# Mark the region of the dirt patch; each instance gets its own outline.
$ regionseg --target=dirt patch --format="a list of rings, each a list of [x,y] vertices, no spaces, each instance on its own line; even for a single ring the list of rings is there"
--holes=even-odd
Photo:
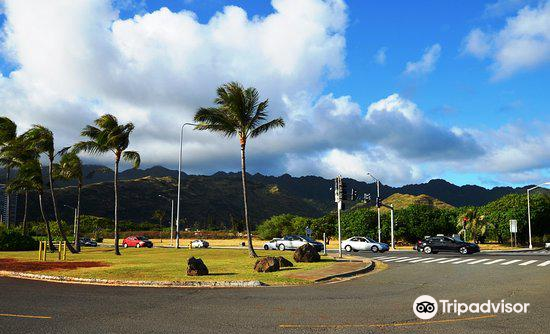
[[[82,268],[103,267],[109,266],[109,264],[101,262],[95,261],[66,262],[50,262],[28,261],[20,261],[15,259],[11,259],[0,259],[0,270],[9,271],[23,272],[32,271],[41,271],[65,269],[66,270]]]

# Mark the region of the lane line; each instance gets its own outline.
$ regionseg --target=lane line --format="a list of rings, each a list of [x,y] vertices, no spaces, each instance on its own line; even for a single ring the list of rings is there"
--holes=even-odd
[[[500,262],[505,261],[505,259],[496,259],[498,260],[494,260],[489,262],[483,263],[486,265],[494,264]]]
[[[294,329],[298,328],[323,329],[321,328],[328,329],[359,328],[378,328],[397,327],[412,326],[425,325],[447,323],[454,323],[464,321],[470,321],[487,319],[496,318],[497,315],[492,314],[490,315],[485,315],[473,317],[468,317],[449,319],[439,320],[417,321],[406,322],[398,323],[390,323],[368,324],[313,324],[309,325],[297,324],[280,324],[278,328],[294,328]]]
[[[434,262],[449,259],[447,258],[431,258],[431,259],[423,263],[430,263]]]
[[[473,262],[467,264],[470,264],[468,265],[475,264],[476,264],[484,262],[490,260],[488,259],[479,259],[481,260],[477,260]]]
[[[537,265],[543,267],[549,265],[550,263],[550,261],[546,261],[540,264]]]
[[[506,261],[508,262],[501,263],[501,265],[508,265],[522,261],[520,260],[515,259],[517,260]]]
[[[466,259],[456,262],[452,263],[455,264],[459,264],[468,262],[473,261],[476,259],[474,258],[475,259],[469,258],[471,259]]]
[[[537,262],[537,260],[529,260],[531,261],[527,261],[518,265],[523,266],[524,266]]]
[[[4,313],[0,313],[0,317],[9,317],[24,318],[43,319],[51,319],[51,317],[49,316],[30,315],[13,314],[5,313]]]

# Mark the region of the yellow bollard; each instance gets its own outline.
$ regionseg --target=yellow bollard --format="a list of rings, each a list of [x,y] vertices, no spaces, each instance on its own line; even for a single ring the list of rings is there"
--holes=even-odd
[[[39,259],[37,260],[41,261],[42,259],[42,241],[39,241]]]

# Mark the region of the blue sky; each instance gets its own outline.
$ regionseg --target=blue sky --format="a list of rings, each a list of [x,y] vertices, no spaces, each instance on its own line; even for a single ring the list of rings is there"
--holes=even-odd
[[[35,7],[36,15],[23,15],[32,9],[7,0],[1,22],[4,32],[3,54],[0,65],[4,77],[1,89],[9,115],[20,121],[21,127],[40,121],[57,130],[67,118],[80,127],[105,111],[137,123],[136,146],[141,145],[146,166],[160,164],[174,168],[173,145],[177,138],[177,123],[188,121],[196,107],[210,103],[216,86],[233,79],[259,88],[270,99],[273,113],[287,119],[288,127],[259,141],[251,150],[250,171],[268,174],[319,175],[330,177],[338,173],[367,180],[367,170],[382,176],[390,184],[415,183],[441,177],[458,184],[517,185],[546,181],[550,176],[550,114],[548,110],[550,78],[550,23],[550,1],[512,0],[468,1],[367,1],[353,0],[261,1],[144,1],[116,0],[86,6],[54,4]],[[186,144],[189,172],[206,174],[220,170],[238,170],[238,161],[226,142],[214,135],[190,133]],[[60,142],[76,141],[77,131],[60,135]],[[258,45],[240,45],[245,30]],[[36,109],[24,112],[15,110],[30,100]],[[283,46],[276,55],[271,54],[270,38],[280,39],[271,44]],[[220,58],[228,65],[210,74],[208,67],[216,68]],[[76,18],[87,13],[95,17],[72,21],[66,15]],[[294,22],[293,13],[303,13],[304,17]],[[43,24],[41,29],[29,27],[29,22]],[[234,38],[236,46],[224,43]],[[36,87],[46,88],[38,95]],[[183,84],[179,91],[173,84]],[[222,30],[216,22],[226,24]]]

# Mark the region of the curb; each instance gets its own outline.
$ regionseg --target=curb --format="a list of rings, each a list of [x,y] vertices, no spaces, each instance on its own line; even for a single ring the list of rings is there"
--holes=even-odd
[[[367,273],[373,270],[374,270],[376,265],[374,261],[367,260],[371,263],[370,264],[360,269],[342,273],[326,276],[322,278],[317,279],[312,282],[317,283],[324,282],[337,278],[342,278],[354,276],[361,274]]]
[[[5,277],[53,282],[73,284],[83,284],[109,286],[142,287],[160,287],[183,288],[199,287],[216,288],[254,287],[267,286],[267,284],[257,281],[188,281],[184,282],[170,281],[131,281],[117,280],[95,279],[45,275],[19,272],[9,271],[0,271],[0,276]]]

